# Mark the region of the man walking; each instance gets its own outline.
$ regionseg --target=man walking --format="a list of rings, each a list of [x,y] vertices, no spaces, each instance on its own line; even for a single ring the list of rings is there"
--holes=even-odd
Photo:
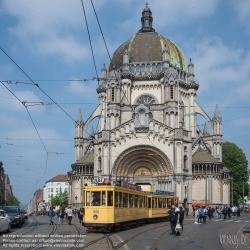
[[[73,212],[70,206],[69,206],[67,210],[68,220],[68,224],[71,225],[72,218],[73,214]]]
[[[186,214],[186,216],[188,216],[189,210],[189,208],[187,207],[185,208]]]
[[[222,210],[224,217],[224,221],[226,219],[228,211],[227,213],[227,208],[224,204],[223,210],[223,212]]]

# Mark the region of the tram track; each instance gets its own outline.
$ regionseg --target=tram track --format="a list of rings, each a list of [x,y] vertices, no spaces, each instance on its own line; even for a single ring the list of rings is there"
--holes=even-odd
[[[31,246],[25,249],[26,250],[36,249],[37,250],[39,249],[40,250],[47,248],[45,247],[39,247],[37,246],[41,243],[38,243],[33,246]],[[49,239],[51,235],[52,235],[56,232],[57,228],[57,226],[55,223],[54,226],[52,230],[49,234],[48,237],[43,238],[46,240],[48,240]]]
[[[106,239],[107,242],[109,247],[109,250],[117,250],[119,249],[126,244],[132,239],[137,237],[142,234],[148,231],[154,230],[154,229],[166,226],[165,224],[163,225],[157,225],[157,227],[153,227],[143,231],[139,233],[124,241],[117,245],[114,245],[113,242],[110,238],[110,236],[111,236],[117,233],[118,232],[110,233],[105,233],[99,238],[89,242],[85,244],[85,248],[95,244],[96,243],[104,239]]]

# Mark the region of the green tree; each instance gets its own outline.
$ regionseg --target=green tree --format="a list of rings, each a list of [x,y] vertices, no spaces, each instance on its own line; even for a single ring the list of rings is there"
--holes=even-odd
[[[242,203],[243,199],[243,195],[247,196],[249,192],[248,178],[248,161],[245,154],[242,149],[238,147],[235,143],[227,142],[226,142],[222,144],[222,160],[226,167],[231,171],[231,175],[233,179],[233,203],[236,204]],[[232,204],[232,193],[231,194],[230,197]],[[231,192],[232,192],[232,187],[232,183],[231,186]]]
[[[13,195],[9,195],[8,197],[7,195],[6,201],[6,205],[9,206],[19,206],[20,204],[20,202],[18,198]]]
[[[56,207],[54,206],[59,206],[66,207],[68,204],[68,193],[69,192],[65,191],[63,193],[61,192],[59,193],[51,199],[51,206]]]

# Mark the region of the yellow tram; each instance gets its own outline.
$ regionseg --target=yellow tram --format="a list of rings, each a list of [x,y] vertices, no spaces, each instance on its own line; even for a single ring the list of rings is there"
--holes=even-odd
[[[172,196],[154,194],[117,186],[102,185],[100,186],[85,186],[83,189],[83,199],[84,219],[83,224],[85,227],[100,228],[108,228],[110,229],[115,228],[124,229],[131,225],[137,226],[142,223],[154,221],[161,221],[165,220],[170,206],[173,204],[178,204],[178,197]]]

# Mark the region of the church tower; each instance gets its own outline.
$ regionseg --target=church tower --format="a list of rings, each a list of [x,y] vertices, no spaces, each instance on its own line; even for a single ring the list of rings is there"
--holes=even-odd
[[[213,154],[218,160],[222,161],[222,118],[220,114],[218,104],[216,104],[214,115],[213,120],[212,118],[213,126],[212,130],[213,132]]]
[[[82,157],[84,148],[83,131],[83,127],[84,123],[82,119],[82,116],[80,108],[79,107],[77,118],[75,124],[75,136],[74,140],[75,148],[75,161],[79,160]]]

